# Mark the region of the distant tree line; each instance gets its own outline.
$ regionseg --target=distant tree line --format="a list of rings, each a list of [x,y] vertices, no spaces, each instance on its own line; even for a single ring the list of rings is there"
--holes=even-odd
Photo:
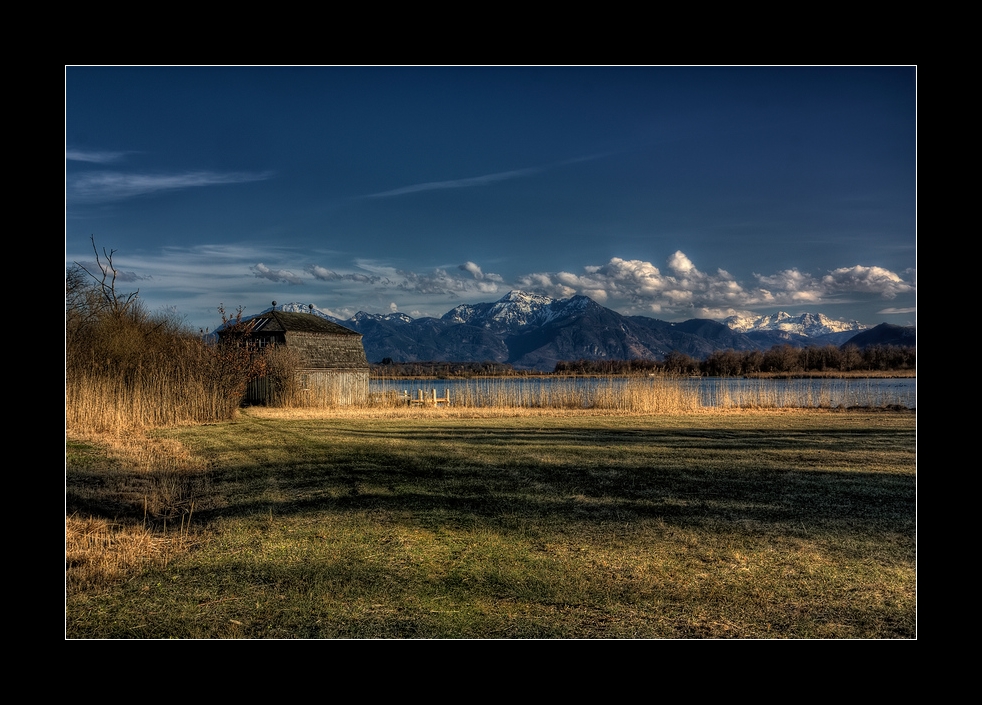
[[[478,362],[445,362],[429,361],[407,362],[396,362],[389,358],[384,358],[380,363],[371,365],[371,373],[373,377],[424,377],[447,378],[469,378],[483,376],[514,376],[524,374],[517,370],[510,364],[490,361]]]
[[[832,345],[798,348],[785,344],[775,346],[768,350],[737,351],[731,350],[715,351],[702,361],[674,350],[662,361],[640,360],[621,361],[613,360],[592,360],[562,361],[557,364],[554,371],[559,374],[603,375],[644,373],[689,376],[739,376],[770,373],[787,374],[825,372],[904,371],[916,369],[916,346],[872,345],[861,349],[854,345],[847,345],[841,348]]]
[[[561,361],[556,364],[553,374],[601,376],[643,374],[661,374],[679,376],[742,376],[760,374],[781,374],[908,371],[916,369],[916,346],[872,345],[861,349],[854,345],[847,345],[841,348],[831,345],[797,348],[783,343],[768,350],[737,351],[731,350],[715,351],[702,360],[677,351],[670,352],[662,361],[638,359],[628,360],[591,360]],[[398,362],[385,357],[381,362],[372,365],[371,374],[376,378],[399,377],[464,378],[486,376],[526,376],[529,371],[517,370],[510,364],[490,361],[478,362],[444,362],[432,361]]]

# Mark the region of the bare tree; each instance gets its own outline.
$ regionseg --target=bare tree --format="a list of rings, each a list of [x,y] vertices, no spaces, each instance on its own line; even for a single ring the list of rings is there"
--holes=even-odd
[[[108,313],[115,317],[121,316],[129,311],[138,300],[139,290],[126,294],[119,293],[116,288],[118,272],[112,259],[116,251],[103,249],[101,258],[93,236],[90,237],[96,260],[97,273],[92,272],[85,265],[75,262],[74,264],[93,279],[102,298],[103,303]]]

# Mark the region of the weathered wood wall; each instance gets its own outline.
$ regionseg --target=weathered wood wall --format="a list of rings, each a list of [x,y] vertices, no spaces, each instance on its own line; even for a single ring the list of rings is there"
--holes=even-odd
[[[359,406],[368,402],[369,373],[367,369],[342,369],[308,369],[298,373],[299,392],[293,402],[296,406],[325,407]],[[272,378],[262,377],[250,383],[246,398],[253,403],[268,403],[275,395]]]
[[[307,367],[312,368],[369,368],[360,335],[328,335],[289,331],[285,333],[286,345],[299,351]]]

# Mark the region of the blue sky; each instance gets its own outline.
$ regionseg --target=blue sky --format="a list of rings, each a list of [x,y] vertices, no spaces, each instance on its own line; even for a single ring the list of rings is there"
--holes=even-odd
[[[675,321],[699,317],[808,311],[865,323],[916,323],[916,67],[65,67],[66,262],[94,263],[90,241],[113,251],[123,291],[138,291],[149,311],[174,313],[196,328],[215,328],[219,304],[257,314],[274,301],[311,303],[344,319],[359,311],[439,316],[459,304],[495,300],[515,288],[559,298],[582,293],[617,311]]]

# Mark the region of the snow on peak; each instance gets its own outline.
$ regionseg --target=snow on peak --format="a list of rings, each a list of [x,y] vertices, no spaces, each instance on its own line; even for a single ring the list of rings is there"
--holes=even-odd
[[[836,333],[866,330],[867,326],[856,321],[844,321],[831,319],[822,314],[803,313],[796,316],[781,311],[775,314],[763,316],[730,316],[722,322],[732,330],[742,333],[761,331],[776,331],[796,334],[811,337]]]
[[[542,323],[550,317],[550,307],[555,303],[553,299],[543,296],[520,291],[511,291],[492,305],[484,316],[483,326],[490,329],[521,328],[530,325]]]
[[[397,312],[385,314],[375,314],[367,313],[363,311],[358,311],[350,320],[360,323],[366,321],[384,321],[393,322],[410,323],[414,320],[406,314]]]
[[[496,302],[497,304],[513,303],[517,305],[537,306],[548,305],[554,301],[547,297],[518,290],[512,290]]]
[[[552,304],[557,303],[552,299],[544,296],[513,290],[494,303],[466,304],[459,305],[443,316],[443,320],[483,327],[498,332],[518,329],[529,325],[540,324],[549,319]]]

